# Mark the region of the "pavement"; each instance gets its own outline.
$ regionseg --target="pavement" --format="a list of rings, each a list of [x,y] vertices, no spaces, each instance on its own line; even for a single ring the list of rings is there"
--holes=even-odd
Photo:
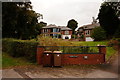
[[[2,72],[2,78],[24,78],[22,76],[13,69],[4,69]]]

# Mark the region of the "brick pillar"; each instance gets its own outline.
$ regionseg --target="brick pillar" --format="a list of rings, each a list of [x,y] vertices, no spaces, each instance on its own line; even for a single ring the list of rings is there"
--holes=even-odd
[[[98,45],[99,52],[100,54],[104,54],[104,62],[106,62],[106,46],[104,45],[100,45],[99,47]]]
[[[99,53],[104,54],[106,54],[106,46],[104,45],[100,45],[99,47],[98,45]]]
[[[38,45],[37,49],[37,53],[36,57],[37,61],[37,64],[42,64],[42,59],[43,61],[42,57],[43,59],[42,55],[43,57],[44,48],[43,47],[39,47]]]

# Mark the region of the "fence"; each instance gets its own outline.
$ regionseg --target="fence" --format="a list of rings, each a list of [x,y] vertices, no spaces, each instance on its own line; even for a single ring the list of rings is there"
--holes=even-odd
[[[71,64],[100,64],[105,62],[106,46],[38,46],[37,51],[37,63],[39,64],[43,64],[43,55],[44,51],[51,51],[53,53],[55,51],[60,51],[62,52],[61,57],[62,55],[61,63],[62,61],[62,65]]]

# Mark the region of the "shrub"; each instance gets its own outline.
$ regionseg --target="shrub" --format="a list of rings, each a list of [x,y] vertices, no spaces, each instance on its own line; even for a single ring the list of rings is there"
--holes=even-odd
[[[95,41],[99,41],[107,39],[106,38],[106,34],[104,30],[100,27],[97,27],[93,29],[91,36]]]
[[[113,39],[108,42],[108,46],[112,46],[114,49],[118,50],[118,49],[120,46],[120,38],[115,38]]]
[[[6,38],[2,40],[2,48],[3,52],[6,52],[10,54],[11,56],[16,57],[25,57],[29,60],[33,62],[37,61],[36,60],[36,51],[38,43],[37,41],[31,40],[22,40],[10,39]]]
[[[49,37],[47,36],[45,37],[41,35],[37,37],[39,38],[38,39],[40,46],[82,46],[79,44],[77,44],[71,41],[68,41],[56,38]]]

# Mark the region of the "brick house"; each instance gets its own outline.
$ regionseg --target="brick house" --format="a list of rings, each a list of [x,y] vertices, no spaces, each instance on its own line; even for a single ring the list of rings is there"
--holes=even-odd
[[[73,30],[69,28],[64,26],[58,26],[51,24],[50,25],[43,27],[42,26],[41,33],[42,34],[45,36],[51,36],[53,38],[58,38],[67,39],[71,39],[72,31]]]
[[[77,36],[81,39],[79,40],[87,41],[91,41],[95,40],[91,38],[91,33],[93,29],[94,28],[100,26],[100,25],[94,18],[93,16],[93,22],[91,24],[85,25],[82,26],[78,28],[77,32]]]
[[[69,28],[64,26],[61,26],[61,38],[64,39],[71,39],[72,31],[73,30]]]

